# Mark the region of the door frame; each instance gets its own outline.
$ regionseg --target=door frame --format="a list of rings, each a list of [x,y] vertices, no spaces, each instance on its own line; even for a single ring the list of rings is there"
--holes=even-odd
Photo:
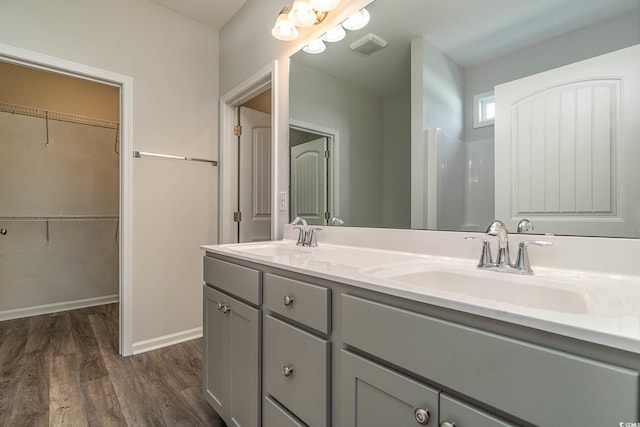
[[[10,63],[114,86],[120,88],[120,184],[119,195],[120,199],[119,214],[119,347],[120,354],[124,356],[133,354],[132,347],[133,338],[132,329],[132,294],[133,282],[132,259],[133,237],[132,190],[133,106],[133,81],[132,77],[97,68],[0,43],[0,60]]]
[[[237,137],[233,133],[234,127],[237,123],[237,108],[250,99],[271,88],[271,128],[272,150],[271,158],[272,168],[271,187],[272,197],[271,240],[276,240],[278,235],[278,223],[280,219],[276,196],[279,182],[278,172],[279,156],[279,148],[276,142],[279,131],[278,119],[281,115],[277,103],[273,101],[278,98],[279,85],[277,84],[278,68],[278,62],[274,61],[244,81],[221,97],[220,102],[219,171],[219,206],[218,243],[237,243],[237,232],[233,217],[238,205],[238,150],[235,141]]]
[[[329,181],[327,190],[328,192],[328,209],[332,217],[340,217],[340,211],[339,194],[340,184],[339,162],[340,156],[339,131],[334,129],[310,123],[295,119],[289,119],[289,128],[301,131],[315,134],[319,136],[328,138],[328,148],[331,154],[328,163],[328,171]],[[291,148],[288,144],[288,157]],[[291,178],[289,175],[289,185]]]

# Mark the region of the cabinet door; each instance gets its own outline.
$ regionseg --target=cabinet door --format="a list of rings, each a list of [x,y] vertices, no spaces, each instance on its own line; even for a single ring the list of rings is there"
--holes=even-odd
[[[204,286],[204,379],[205,399],[230,426],[255,427],[260,426],[261,416],[261,379],[260,359],[261,349],[260,345],[261,315],[260,311],[208,286]]]
[[[448,422],[457,427],[515,427],[515,425],[507,422],[491,414],[469,404],[442,393],[440,394],[440,423]]]
[[[421,425],[437,426],[439,417],[438,391],[405,376],[346,351],[342,349],[340,361],[340,425],[345,426],[370,427],[386,427],[390,426],[399,427],[414,427]],[[420,419],[420,415],[428,413],[428,419]]]
[[[203,328],[204,342],[204,393],[205,399],[219,415],[226,419],[230,412],[230,388],[231,378],[228,342],[229,342],[229,318],[218,308],[218,304],[224,304],[226,299],[225,295],[207,286],[204,286]]]
[[[228,296],[227,305],[229,310],[226,315],[229,319],[229,336],[231,383],[231,421],[228,425],[247,427],[253,426],[258,427],[261,422],[261,342],[260,338],[261,324],[261,311]]]

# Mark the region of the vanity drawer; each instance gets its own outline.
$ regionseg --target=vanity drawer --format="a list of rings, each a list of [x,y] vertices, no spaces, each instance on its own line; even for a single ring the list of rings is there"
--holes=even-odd
[[[341,299],[341,333],[344,342],[437,383],[445,384],[452,389],[537,425],[607,425],[614,419],[638,420],[639,378],[638,372],[472,328],[463,326],[391,306],[344,294]]]
[[[329,422],[329,377],[330,343],[293,326],[287,324],[267,314],[264,321],[263,338],[263,380],[265,397],[269,394],[309,426],[326,426]],[[294,369],[291,373],[285,376],[284,367]]]
[[[264,401],[263,410],[262,427],[305,427],[305,424],[303,423],[290,413],[277,402],[267,395]]]
[[[464,427],[468,426],[479,427],[518,427],[514,424],[510,423],[467,403],[457,399],[444,393],[440,393],[440,418],[441,422],[449,421],[458,427]]]
[[[274,312],[326,334],[331,332],[330,318],[331,290],[325,287],[291,279],[272,274],[266,274],[264,280],[264,307]]]
[[[261,272],[254,269],[238,265],[207,256],[204,256],[204,281],[224,291],[259,306],[262,302],[261,281]]]

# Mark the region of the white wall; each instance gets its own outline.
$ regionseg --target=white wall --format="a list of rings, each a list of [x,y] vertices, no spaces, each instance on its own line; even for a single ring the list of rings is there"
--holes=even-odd
[[[396,94],[384,97],[382,101],[383,106],[382,119],[383,126],[382,136],[383,140],[382,144],[382,223],[384,227],[401,228],[409,228],[411,224],[411,138],[411,96],[410,89]]]
[[[170,153],[206,158],[217,158],[218,50],[218,32],[145,0],[67,0],[61,3],[42,0],[3,0],[0,18],[0,42],[5,44],[133,77],[133,149]],[[133,162],[133,317],[132,332],[134,348],[140,350],[169,334],[191,333],[201,326],[202,274],[200,244],[217,241],[217,171],[210,165],[141,157]]]
[[[423,38],[418,38],[412,41],[412,143],[411,153],[412,163],[412,228],[458,229],[464,220],[464,181],[455,171],[461,171],[464,160],[464,151],[458,142],[463,140],[463,114],[464,74],[462,68],[445,55],[427,40]],[[427,129],[440,129],[438,143],[427,148]],[[449,169],[439,172],[445,164]],[[433,185],[433,180],[437,180],[437,186]]]
[[[337,131],[339,138],[335,149],[338,153],[339,163],[339,212],[331,215],[339,215],[346,225],[353,224],[372,226],[382,226],[382,215],[382,146],[383,124],[382,117],[382,100],[348,84],[300,63],[292,61],[290,65],[290,118],[302,122]]]

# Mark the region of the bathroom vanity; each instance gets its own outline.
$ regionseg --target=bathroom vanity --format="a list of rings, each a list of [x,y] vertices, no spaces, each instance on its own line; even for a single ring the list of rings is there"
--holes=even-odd
[[[402,426],[427,425],[444,427],[533,425],[540,426],[582,425],[601,426],[640,421],[640,339],[640,311],[632,312],[639,293],[635,276],[624,277],[625,300],[622,315],[615,314],[615,290],[600,298],[593,274],[583,275],[583,285],[572,288],[568,272],[564,272],[566,283],[542,268],[537,278],[474,271],[476,260],[402,251],[389,251],[321,242],[318,248],[297,247],[294,240],[250,244],[205,246],[204,273],[205,398],[230,426]],[[472,286],[486,287],[487,297],[470,292]],[[504,286],[522,286],[513,294],[499,282],[506,280]],[[545,288],[538,295],[532,286]],[[445,289],[449,282],[457,291]],[[425,281],[441,282],[430,287]]]

